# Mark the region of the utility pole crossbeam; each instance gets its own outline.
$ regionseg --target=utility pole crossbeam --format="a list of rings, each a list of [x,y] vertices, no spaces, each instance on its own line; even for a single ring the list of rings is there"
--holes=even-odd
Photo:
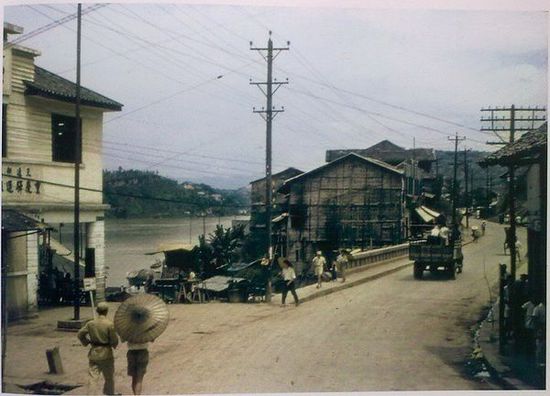
[[[513,143],[515,140],[515,132],[530,131],[535,129],[535,122],[545,121],[546,117],[539,114],[546,111],[545,107],[516,107],[512,105],[509,107],[482,108],[481,111],[485,113],[490,113],[489,117],[481,117],[481,122],[486,123],[490,123],[490,126],[485,126],[480,129],[483,131],[491,131],[505,144]],[[517,255],[515,241],[516,243],[516,222],[515,199],[515,166],[511,163],[508,167],[509,180],[508,184],[510,228],[510,231],[506,241],[510,250],[510,268],[512,281],[516,279],[516,263]],[[498,135],[497,132],[509,132],[509,141],[507,142]],[[488,142],[488,144],[495,144],[495,142]],[[531,124],[527,127],[525,123]]]
[[[457,223],[456,214],[456,204],[458,192],[457,189],[457,173],[458,163],[457,165],[458,159],[458,145],[459,141],[463,141],[467,138],[463,137],[459,137],[457,132],[454,137],[448,137],[448,140],[453,141],[455,145],[454,152],[454,169],[453,178],[452,201],[452,225],[453,229],[452,234],[453,241],[455,241],[458,234],[458,229],[459,227]]]
[[[266,301],[271,302],[271,271],[273,260],[272,225],[273,187],[272,182],[272,122],[275,116],[279,113],[284,112],[284,107],[277,109],[272,104],[273,94],[283,85],[288,84],[288,80],[280,82],[273,78],[272,73],[273,60],[283,51],[289,50],[290,42],[287,42],[287,47],[273,47],[273,43],[271,37],[272,32],[269,30],[269,36],[267,48],[254,47],[252,42],[250,42],[250,50],[258,51],[267,63],[267,81],[263,82],[255,82],[250,79],[250,85],[256,85],[266,97],[266,107],[259,110],[253,107],[253,112],[258,114],[266,121],[266,218],[267,246],[270,263],[268,281],[266,287]]]

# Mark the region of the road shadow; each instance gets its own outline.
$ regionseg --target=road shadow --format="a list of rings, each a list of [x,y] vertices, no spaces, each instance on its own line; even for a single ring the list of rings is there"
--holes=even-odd
[[[415,279],[412,272],[408,275],[401,277],[400,281],[413,282],[420,282],[424,281],[429,282],[441,282],[456,281],[451,279],[448,274],[444,273],[443,271],[439,271],[434,273],[428,271],[424,271],[422,279]],[[456,274],[457,280],[460,276],[460,274]]]
[[[437,345],[424,347],[427,352],[438,357],[444,364],[450,367],[460,376],[465,379],[476,382],[478,385],[480,390],[490,390],[495,388],[485,381],[472,377],[471,373],[467,369],[466,364],[471,351],[469,346]],[[447,341],[452,343],[452,340]]]

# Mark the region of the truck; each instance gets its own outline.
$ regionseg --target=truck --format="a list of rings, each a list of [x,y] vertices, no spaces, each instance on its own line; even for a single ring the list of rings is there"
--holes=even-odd
[[[462,244],[460,239],[451,242],[446,245],[442,238],[436,237],[429,237],[425,238],[410,240],[409,245],[409,260],[414,261],[413,274],[415,279],[422,279],[424,270],[428,270],[433,273],[443,271],[448,275],[450,279],[456,279],[456,274],[462,272],[463,263]]]

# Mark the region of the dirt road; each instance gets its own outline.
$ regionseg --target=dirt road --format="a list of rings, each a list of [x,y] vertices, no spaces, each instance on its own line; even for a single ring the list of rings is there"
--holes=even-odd
[[[171,339],[178,333],[177,326],[171,326],[170,336],[163,337],[153,349],[155,356],[147,382],[148,390],[157,393],[191,392],[266,392],[339,391],[487,389],[486,385],[467,379],[462,375],[462,364],[471,347],[469,327],[478,317],[480,309],[489,299],[488,282],[492,284],[497,278],[499,260],[507,260],[500,256],[504,232],[491,224],[491,230],[479,242],[466,247],[464,272],[454,281],[426,274],[423,281],[413,280],[412,270],[404,270],[376,281],[314,300],[297,308],[266,307],[262,305],[249,305],[243,318],[228,318],[226,309],[240,309],[225,305],[212,307],[209,321],[193,312],[202,308],[194,305],[184,316],[194,323],[192,334],[182,332],[178,340]]]
[[[478,242],[465,247],[464,271],[455,281],[425,273],[423,281],[414,280],[411,267],[374,281],[315,299],[300,306],[284,308],[266,304],[228,304],[218,303],[170,306],[172,318],[168,330],[151,346],[151,360],[144,384],[144,392],[149,394],[286,392],[408,390],[465,390],[488,389],[487,385],[470,380],[463,375],[463,361],[471,350],[471,338],[469,328],[478,318],[481,307],[490,299],[488,284],[493,284],[497,277],[499,261],[509,261],[502,254],[503,231],[499,225],[490,224],[487,235]],[[28,378],[44,372],[36,368],[46,347],[60,345],[67,373],[59,380],[86,383],[86,350],[78,345],[74,335],[52,331],[50,324],[12,326],[9,331],[7,376],[14,378]],[[116,351],[117,392],[131,393],[125,363],[126,345]],[[520,228],[520,239],[525,247],[525,230]],[[71,393],[84,394],[85,388],[77,388]]]

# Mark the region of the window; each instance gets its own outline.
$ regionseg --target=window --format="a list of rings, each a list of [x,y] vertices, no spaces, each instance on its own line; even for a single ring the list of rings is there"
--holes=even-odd
[[[76,125],[76,121],[75,117],[64,116],[56,114],[52,114],[52,161],[74,163],[76,159],[75,146]],[[80,151],[82,148],[80,140]]]
[[[7,104],[3,104],[2,117],[2,158],[7,157]]]

